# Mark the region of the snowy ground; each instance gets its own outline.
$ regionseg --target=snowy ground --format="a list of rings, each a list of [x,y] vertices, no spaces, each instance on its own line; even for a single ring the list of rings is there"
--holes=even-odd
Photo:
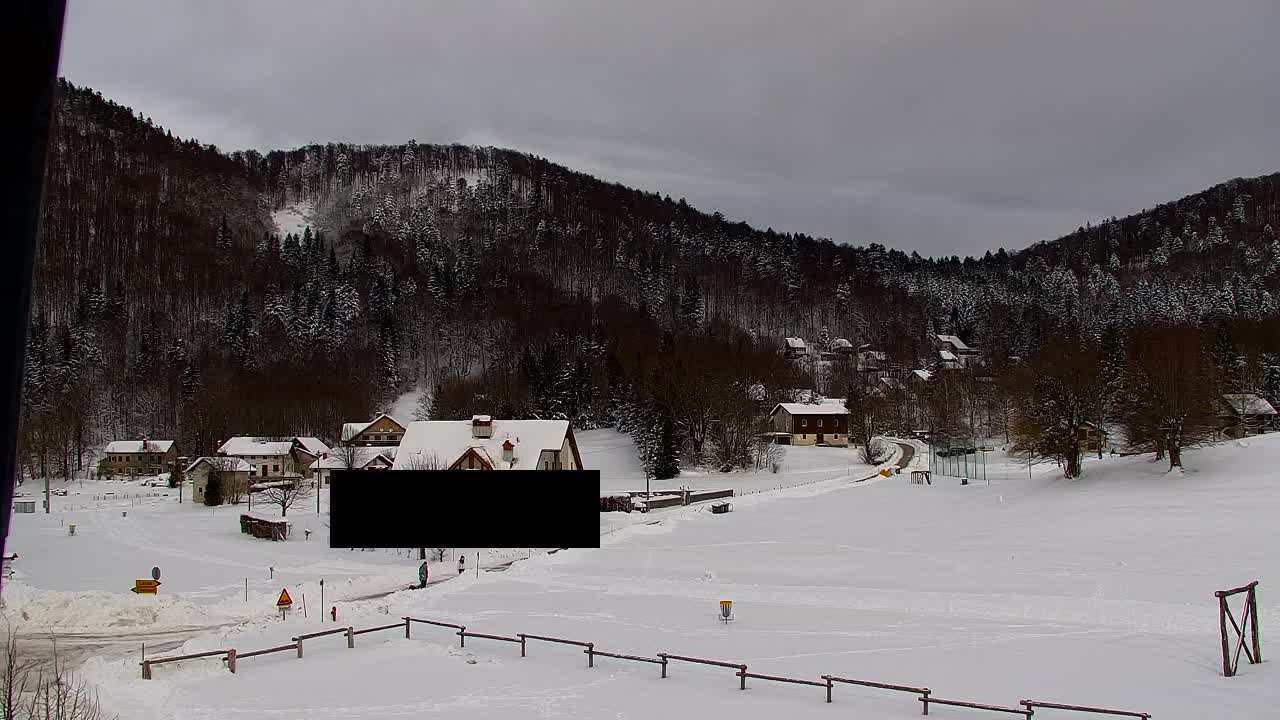
[[[1032,467],[991,458],[990,485],[936,479],[933,486],[910,485],[906,474],[856,483],[845,477],[743,498],[727,516],[686,508],[650,513],[645,522],[610,534],[599,551],[565,551],[516,563],[508,569],[344,606],[344,621],[360,627],[392,622],[404,614],[466,623],[476,632],[552,634],[596,642],[601,649],[634,654],[681,653],[748,663],[754,672],[815,678],[826,673],[931,687],[936,696],[1008,705],[1029,697],[1061,702],[1108,705],[1153,713],[1155,718],[1264,717],[1280,702],[1280,683],[1270,663],[1244,667],[1238,678],[1222,679],[1214,591],[1259,579],[1263,629],[1280,620],[1280,607],[1266,588],[1278,569],[1275,523],[1280,494],[1267,469],[1280,461],[1279,435],[1192,452],[1186,474],[1170,475],[1143,457],[1090,460],[1085,479],[1067,483],[1052,466]],[[446,631],[417,625],[410,641],[396,631],[360,636],[353,651],[339,637],[313,641],[301,661],[287,653],[244,660],[234,677],[210,660],[157,668],[155,681],[140,681],[136,661],[94,660],[85,666],[110,707],[132,718],[221,718],[550,717],[705,716],[708,706],[731,718],[815,717],[835,712],[873,719],[915,717],[920,705],[911,695],[837,687],[835,705],[824,704],[822,689],[752,681],[744,694],[728,669],[674,665],[664,681],[653,666],[602,659],[589,670],[579,649],[535,644],[523,660],[516,646],[473,638],[462,652]],[[262,618],[190,641],[187,650],[267,647],[320,623],[296,617],[284,623]],[[737,619],[727,627],[715,619],[719,599],[734,599]],[[935,706],[930,715],[961,718],[975,712]],[[357,561],[374,572],[379,563],[368,556]],[[1070,717],[1044,710],[1037,717]]]
[[[301,235],[306,227],[314,224],[312,216],[315,211],[314,203],[306,202],[288,206],[272,213],[272,219],[282,237],[287,234]]]

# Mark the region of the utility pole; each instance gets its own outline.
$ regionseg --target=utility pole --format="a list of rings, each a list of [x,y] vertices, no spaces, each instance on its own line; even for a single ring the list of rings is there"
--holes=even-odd
[[[45,510],[48,515],[51,511],[51,494],[49,477],[46,471],[44,480],[45,492]]]

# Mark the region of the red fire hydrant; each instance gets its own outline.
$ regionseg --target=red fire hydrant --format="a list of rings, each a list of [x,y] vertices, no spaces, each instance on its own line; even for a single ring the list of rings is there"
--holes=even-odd
[[[336,606],[331,607],[331,617],[334,622],[336,622]]]

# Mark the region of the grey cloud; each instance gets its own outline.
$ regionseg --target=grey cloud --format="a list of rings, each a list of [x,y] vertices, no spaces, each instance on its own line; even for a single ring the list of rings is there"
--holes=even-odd
[[[945,255],[1024,246],[1110,215],[1124,215],[1228,179],[1280,170],[1280,145],[1272,128],[1280,106],[1280,87],[1272,78],[1280,52],[1272,37],[1280,25],[1280,5],[1267,0],[1214,4],[1176,0],[1010,2],[672,2],[407,2],[87,2],[71,1],[62,72],[148,114],[174,131],[227,149],[292,147],[307,142],[479,142],[527,150],[593,174],[670,195],[758,226]]]

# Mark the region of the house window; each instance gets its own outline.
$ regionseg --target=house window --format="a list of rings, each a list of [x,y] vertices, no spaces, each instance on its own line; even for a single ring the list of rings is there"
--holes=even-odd
[[[802,417],[801,422],[801,427],[807,427],[807,419]]]
[[[817,421],[817,426],[822,429],[824,423],[823,419],[819,418]]]
[[[279,472],[280,468],[280,467],[278,464],[273,466],[273,471],[275,472]]]

